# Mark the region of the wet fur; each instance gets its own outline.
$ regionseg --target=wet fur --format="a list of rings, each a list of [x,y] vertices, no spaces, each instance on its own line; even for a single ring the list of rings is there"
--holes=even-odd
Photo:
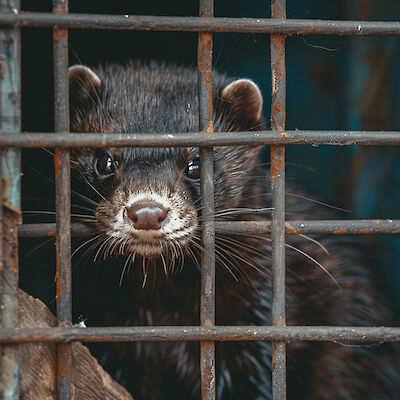
[[[85,317],[87,326],[134,326],[199,325],[200,272],[200,232],[197,220],[194,235],[187,242],[165,245],[164,263],[160,257],[145,259],[137,255],[126,262],[130,254],[122,242],[101,246],[108,237],[105,233],[112,217],[129,190],[152,188],[156,191],[166,190],[169,196],[178,196],[182,201],[174,203],[182,216],[194,213],[201,222],[199,182],[187,182],[182,172],[187,160],[197,154],[197,149],[125,148],[109,150],[121,165],[116,175],[101,183],[94,178],[93,169],[96,150],[84,149],[72,152],[73,189],[99,203],[90,220],[96,224],[102,235],[82,248],[74,257],[74,313]],[[71,128],[77,132],[196,132],[198,128],[197,76],[194,70],[157,64],[144,65],[137,63],[125,67],[113,65],[95,69],[103,85],[76,85],[71,96]],[[319,246],[303,237],[289,237],[287,242],[317,260],[333,275],[340,287],[314,262],[294,250],[287,250],[287,321],[289,325],[381,326],[388,323],[386,311],[374,287],[373,279],[353,240],[329,236],[316,238],[330,251],[329,257]],[[288,399],[396,399],[399,392],[393,387],[400,382],[391,345],[370,348],[326,343],[288,344]],[[149,343],[143,342],[132,344],[95,344],[91,349],[106,369],[133,394],[136,400],[200,399],[199,343]],[[217,231],[216,325],[271,325],[270,238],[256,235],[221,235]],[[269,207],[269,192],[268,172],[258,157],[259,147],[215,148],[215,206],[217,215],[227,208],[247,208],[256,209]],[[271,347],[269,342],[216,343],[217,400],[271,399]],[[215,97],[214,129],[218,131],[260,129],[262,122],[242,109],[253,101],[247,94],[226,100],[221,96],[222,91],[232,81],[217,73],[214,77]],[[288,195],[287,210],[305,218],[322,217],[326,212],[316,205]],[[233,212],[217,220],[251,220],[267,218],[269,213]],[[299,189],[288,188],[289,192],[300,193]],[[90,101],[84,101],[89,93]]]

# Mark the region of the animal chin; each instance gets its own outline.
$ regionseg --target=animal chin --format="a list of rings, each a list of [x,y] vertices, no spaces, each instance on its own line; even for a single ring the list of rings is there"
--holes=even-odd
[[[135,253],[137,257],[138,256],[142,257],[147,258],[159,257],[163,252],[163,248],[161,244],[162,243],[156,242],[153,243],[149,242],[137,242],[133,244],[127,249],[129,253]]]

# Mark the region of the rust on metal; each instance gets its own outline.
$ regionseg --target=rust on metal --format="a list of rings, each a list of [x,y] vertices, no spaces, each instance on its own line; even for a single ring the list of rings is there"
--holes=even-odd
[[[54,157],[55,175],[55,179],[57,180],[59,176],[61,166],[61,162],[59,154],[61,150],[62,152],[63,150],[64,149],[57,148],[56,151],[56,156]]]
[[[281,113],[284,109],[284,107],[282,103],[281,99],[277,98],[272,106],[272,111],[273,115],[275,115]],[[279,130],[281,129],[276,129]]]
[[[343,235],[396,234],[400,234],[400,220],[315,220],[309,221],[306,220],[302,221],[285,221],[285,231],[287,235],[310,234],[339,234]],[[271,221],[215,221],[215,231],[219,233],[229,234],[242,233],[255,233],[260,234],[267,233],[271,233]],[[43,224],[26,224],[18,227],[19,237],[51,237],[56,235],[56,224],[48,223]],[[92,224],[82,223],[73,223],[71,226],[71,234],[75,237],[86,237],[99,233]]]
[[[367,327],[311,326],[216,326],[210,327],[188,326],[166,326],[128,327],[90,327],[86,328],[68,327],[40,328],[20,328],[16,329],[8,328],[0,330],[0,343],[4,344],[21,343],[35,343],[94,342],[129,342],[146,341],[151,342],[178,341],[248,341],[261,340],[270,341],[274,340],[295,342],[308,341],[314,341],[318,342],[331,341],[347,343],[371,343],[382,344],[388,342],[400,342],[400,327]]]
[[[283,146],[271,146],[271,157],[274,161],[275,162],[271,162],[271,177],[275,177],[277,176],[283,172],[285,167],[285,147]]]
[[[274,57],[272,63],[272,68],[273,72],[272,79],[272,94],[276,94],[278,90],[280,81],[285,75],[285,63],[283,59],[282,59],[285,54],[284,45],[285,47],[285,36],[281,35],[274,35],[273,41],[271,44],[271,53]]]
[[[63,29],[59,28],[53,30],[53,40],[56,41],[60,40],[64,40],[68,38],[68,31],[67,29]]]
[[[285,12],[286,7],[285,3],[282,2],[281,4],[277,1],[273,1],[271,5],[271,17],[275,19],[286,19],[286,10]]]
[[[362,229],[361,231],[360,229],[360,234],[368,234],[372,233],[372,229]],[[336,230],[335,234],[338,234]],[[395,232],[393,233],[397,233],[399,232]]]
[[[73,15],[63,14],[60,9],[60,13],[22,12],[16,15],[4,13],[0,15],[0,26],[8,28],[28,27],[82,29],[96,29],[158,31],[212,32],[236,32],[266,34],[297,35],[350,35],[367,36],[374,35],[379,36],[400,35],[400,21],[354,21],[332,20],[298,19],[235,18],[219,17],[213,18],[156,16],[140,15],[126,15],[85,14],[75,13]],[[280,10],[275,10],[278,15]]]
[[[198,45],[198,67],[200,75],[199,78],[202,88],[207,91],[207,95],[203,97],[202,101],[206,101],[208,104],[208,113],[207,124],[202,130],[208,133],[213,133],[212,117],[213,113],[212,94],[212,45],[213,41],[212,34],[206,32],[199,34]]]
[[[18,226],[22,223],[21,210],[20,175],[20,149],[1,149],[0,154],[0,176],[1,180],[0,191],[0,322],[0,328],[15,330],[18,325],[18,277],[19,273],[18,254]],[[21,93],[20,72],[20,32],[16,29],[2,29],[0,35],[0,136],[12,136],[21,131],[21,110],[20,97]],[[7,400],[17,400],[19,396],[19,349],[17,345],[3,346],[0,350],[1,357],[0,368],[0,398]],[[18,11],[20,7],[19,0],[15,0],[12,5],[8,0],[0,0],[1,15],[11,14],[13,9]]]
[[[224,146],[255,145],[269,144],[274,145],[284,144],[289,145],[305,144],[326,145],[400,146],[400,131],[324,131],[288,130],[281,131],[277,130],[270,131],[222,132],[216,132],[212,135],[204,135],[200,133],[171,133],[167,134],[145,133],[106,133],[102,132],[81,134],[73,133],[66,135],[62,132],[52,133],[16,133],[12,135],[0,135],[0,147],[7,148],[13,147],[28,148],[53,147],[71,148],[88,147],[92,148],[111,147],[127,147],[131,146],[142,147],[190,147],[199,146],[203,147]],[[207,125],[212,126],[208,120]]]
[[[56,281],[56,296],[57,302],[60,297],[61,297],[62,293],[62,287],[61,287],[59,274],[60,266],[59,257],[56,257],[56,277],[55,275]],[[55,231],[55,237],[57,233]]]
[[[272,207],[271,216],[272,281],[272,325],[277,326],[285,326],[286,322],[285,305],[285,145],[271,145],[271,164],[270,168],[271,184],[271,203]],[[286,82],[285,35],[272,34],[270,42],[272,90],[271,109],[271,128],[278,131],[284,131],[286,118]],[[279,341],[272,341],[272,399],[277,400],[286,400],[286,343]],[[286,0],[271,0],[271,19],[286,19]],[[281,139],[287,138],[281,132]]]
[[[200,147],[201,173],[201,190],[202,212],[202,241],[203,247],[201,263],[200,323],[202,327],[213,327],[215,323],[215,247],[214,197],[214,171],[213,148]],[[203,136],[211,137],[213,132],[213,95],[212,58],[213,36],[211,32],[200,32],[198,36],[198,78],[199,100],[199,131],[203,132]],[[204,341],[200,343],[201,400],[214,400],[216,395],[215,360],[215,347],[214,342]],[[212,19],[214,5],[212,0],[200,0],[199,7],[199,14],[202,19]]]
[[[285,324],[285,318],[281,316],[277,318],[272,321],[272,326],[284,326]]]
[[[213,133],[213,121],[209,121],[205,129],[205,132],[208,133]]]
[[[68,150],[58,146],[54,156],[55,170],[56,212],[56,259],[57,273],[56,277],[57,311],[58,324],[61,328],[70,325],[72,316],[71,289],[71,235],[70,212],[71,207],[70,190],[70,155]],[[69,130],[68,63],[68,29],[55,27],[53,31],[53,45],[54,53],[53,57],[54,71],[55,131],[67,137]],[[70,399],[72,395],[71,376],[72,368],[72,347],[67,343],[57,346],[57,383],[58,399],[63,400]],[[68,14],[68,0],[53,0],[53,15]]]

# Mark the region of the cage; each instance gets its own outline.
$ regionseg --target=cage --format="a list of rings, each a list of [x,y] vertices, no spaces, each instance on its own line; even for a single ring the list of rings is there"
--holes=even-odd
[[[212,399],[216,397],[215,341],[272,341],[272,399],[286,399],[286,342],[291,341],[329,341],[367,343],[400,341],[400,328],[378,327],[336,327],[286,326],[285,291],[285,236],[314,233],[337,234],[354,234],[399,233],[400,221],[395,219],[365,220],[311,220],[285,221],[285,145],[316,144],[376,146],[384,145],[397,146],[400,142],[398,132],[358,131],[291,131],[285,129],[286,105],[285,39],[287,35],[400,35],[400,22],[296,20],[286,18],[286,0],[271,0],[271,18],[229,18],[213,17],[213,0],[200,0],[199,17],[120,15],[68,14],[68,0],[53,0],[53,13],[20,13],[18,2],[3,1],[0,5],[2,72],[1,87],[2,133],[0,137],[3,191],[2,237],[0,254],[2,261],[2,323],[0,338],[3,347],[2,360],[2,390],[5,399],[17,399],[20,364],[17,343],[57,343],[57,389],[59,399],[72,398],[71,379],[72,357],[71,342],[134,341],[199,341],[201,350],[200,360],[202,399]],[[72,326],[71,257],[71,234],[80,234],[86,226],[71,224],[69,151],[72,147],[106,147],[200,147],[202,172],[201,184],[203,207],[202,238],[204,248],[201,269],[201,326],[164,327],[142,327],[80,328]],[[69,132],[68,79],[68,36],[70,31],[84,28],[98,30],[177,31],[198,33],[198,55],[200,126],[198,134],[143,134],[93,133],[82,135]],[[212,56],[213,34],[219,32],[244,32],[270,34],[272,85],[271,112],[272,130],[259,131],[212,133]],[[272,244],[272,326],[215,326],[215,247],[214,238],[216,228],[225,233],[233,232],[271,234]],[[271,145],[271,180],[272,206],[271,221],[246,221],[224,222],[214,221],[213,146]],[[18,238],[56,236],[57,292],[57,328],[18,329],[18,260],[16,253]],[[54,52],[54,133],[21,133],[20,32],[21,28],[53,28]],[[56,223],[21,225],[20,176],[20,148],[39,148],[56,148],[55,159]]]

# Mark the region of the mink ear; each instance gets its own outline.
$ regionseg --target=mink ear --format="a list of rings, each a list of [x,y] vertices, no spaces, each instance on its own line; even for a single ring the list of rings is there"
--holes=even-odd
[[[89,68],[82,65],[73,65],[68,70],[69,89],[70,103],[70,112],[72,119],[80,116],[88,111],[97,104],[99,93],[102,87],[102,83],[98,75]]]
[[[262,118],[262,113],[263,99],[259,88],[254,82],[248,79],[240,79],[232,82],[222,89],[220,93],[219,99],[221,110],[229,125],[229,131],[254,130],[261,130]]]

